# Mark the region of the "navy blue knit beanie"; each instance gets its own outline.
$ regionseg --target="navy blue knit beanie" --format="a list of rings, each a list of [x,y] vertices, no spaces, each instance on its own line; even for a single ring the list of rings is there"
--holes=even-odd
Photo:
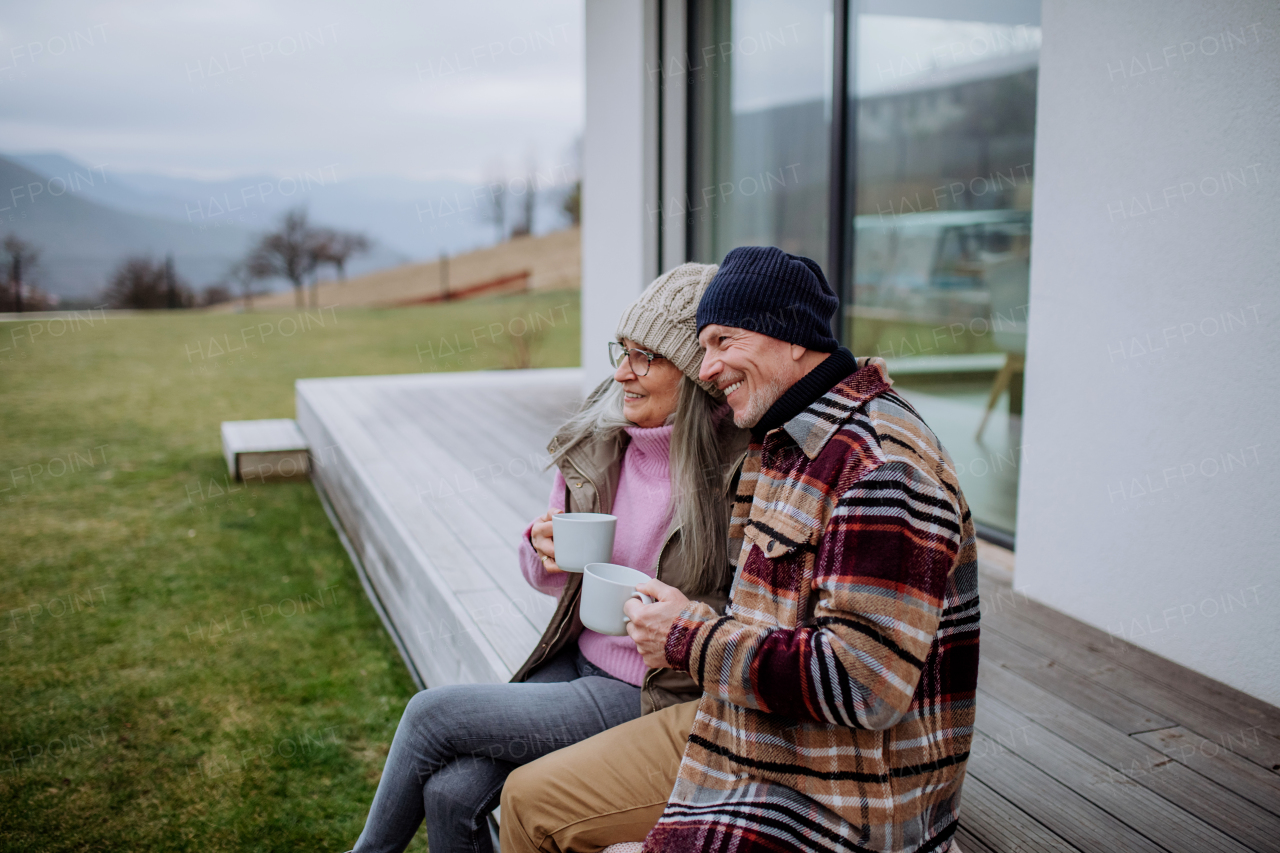
[[[697,333],[707,325],[715,324],[754,331],[790,343],[825,352],[836,351],[838,344],[831,331],[831,319],[838,307],[838,299],[828,284],[819,265],[811,259],[786,253],[775,247],[748,246],[733,249],[726,256],[702,297],[697,310]]]

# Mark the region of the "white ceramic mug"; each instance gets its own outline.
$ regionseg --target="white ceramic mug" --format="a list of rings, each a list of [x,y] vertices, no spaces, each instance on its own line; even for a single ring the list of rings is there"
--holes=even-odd
[[[616,527],[616,516],[600,513],[561,513],[552,516],[555,563],[564,571],[580,573],[588,563],[611,561]]]
[[[628,619],[623,612],[623,606],[628,599],[637,598],[647,605],[655,601],[651,596],[637,591],[635,586],[650,579],[648,575],[635,569],[611,563],[595,562],[585,566],[580,606],[580,616],[585,626],[599,633],[612,636],[625,636]]]

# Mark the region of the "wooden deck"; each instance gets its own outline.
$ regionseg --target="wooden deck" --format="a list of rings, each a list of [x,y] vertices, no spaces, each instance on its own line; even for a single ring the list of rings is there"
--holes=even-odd
[[[527,656],[553,613],[554,601],[525,584],[516,562],[516,546],[527,523],[545,510],[552,480],[545,448],[552,432],[581,397],[578,370],[529,371],[301,380],[296,384],[297,420],[312,450],[314,479],[339,524],[416,679],[428,685],[505,681]]]
[[[1037,604],[1012,590],[994,567],[983,572],[982,652],[977,728],[964,794],[960,845],[966,853],[1165,851],[1280,851],[1280,710]],[[544,511],[551,475],[544,471],[546,441],[580,395],[580,374],[573,370],[302,380],[297,385],[298,420],[314,456],[314,479],[415,677],[428,684],[505,680],[532,647],[551,613],[552,601],[525,586],[515,563],[515,543],[528,520]]]

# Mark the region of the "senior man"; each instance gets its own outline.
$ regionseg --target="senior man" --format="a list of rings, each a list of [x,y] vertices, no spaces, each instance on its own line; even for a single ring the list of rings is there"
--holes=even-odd
[[[722,388],[739,426],[752,428],[752,442],[741,472],[730,532],[736,572],[724,615],[653,579],[638,588],[656,597],[654,604],[628,603],[629,631],[648,665],[685,670],[703,687],[702,699],[640,718],[518,769],[509,779],[502,800],[502,851],[597,850],[609,844],[645,838],[644,850],[952,851],[974,717],[979,617],[974,529],[949,456],[913,408],[893,391],[880,359],[856,360],[831,337],[830,320],[838,304],[816,262],[772,248],[744,247],[730,252],[701,300],[696,319],[705,353],[700,376]]]

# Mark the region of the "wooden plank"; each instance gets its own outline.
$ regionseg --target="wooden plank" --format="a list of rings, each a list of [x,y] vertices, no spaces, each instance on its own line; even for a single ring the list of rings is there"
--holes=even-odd
[[[513,598],[497,599],[492,594],[478,593],[460,593],[459,597],[469,606],[471,615],[477,627],[490,639],[509,668],[513,672],[521,666],[535,647],[545,627],[545,621],[542,627],[534,629],[529,617],[535,598],[551,602],[553,611],[555,600],[527,586],[527,591]]]
[[[1112,781],[1133,780],[1255,849],[1264,849],[1270,839],[1280,838],[1280,819],[1241,796],[1186,767],[1171,761],[1169,757],[1136,739],[1146,735],[1127,736],[1007,670],[983,662],[980,666],[979,688],[981,704],[992,696],[1107,765],[1107,778]]]
[[[1116,770],[1116,764],[1102,761],[1045,725],[1028,717],[989,693],[983,693],[978,700],[978,728],[1005,748],[1019,755],[1046,773],[1168,850],[1217,851],[1221,853],[1244,853],[1252,848],[1214,827],[1213,822],[1225,822],[1246,812],[1265,813],[1234,797],[1220,797],[1228,802],[1227,810],[1211,810],[1208,822],[1167,799],[1141,783],[1150,781],[1184,800],[1198,789],[1205,795],[1216,785],[1195,774],[1187,774],[1179,781],[1188,783],[1188,789],[1180,792],[1168,772],[1150,772],[1144,780]],[[1270,833],[1261,833],[1260,841],[1276,837]]]
[[[957,848],[956,853],[996,853],[992,849],[980,841],[962,826],[955,833],[953,837],[954,841],[953,850]]]
[[[483,397],[509,414],[513,420],[522,423],[532,423],[558,427],[580,406],[581,398],[577,388],[572,383],[529,385],[518,383],[503,389],[501,395],[495,395],[485,388],[459,388],[459,392],[473,398]],[[545,446],[549,436],[531,439],[536,443]]]
[[[441,387],[432,376],[413,386],[393,389],[402,410],[408,407],[415,424],[431,434],[440,445],[464,458],[463,454],[483,449],[484,455],[462,462],[470,470],[495,465],[492,447],[504,447],[512,453],[511,461],[520,463],[519,470],[505,471],[488,483],[494,492],[484,501],[487,509],[493,500],[503,500],[520,514],[520,532],[530,520],[543,512],[553,473],[542,469],[547,459],[544,445],[560,422],[521,415],[517,402],[530,395],[557,409],[556,417],[576,404],[578,379],[567,380],[561,377],[529,382],[529,372],[503,374],[503,382],[491,381],[476,390],[458,383]],[[529,593],[512,599],[522,610],[529,610],[536,626],[544,625],[554,609],[554,599],[530,590],[517,573],[514,548],[518,533],[512,536],[510,556],[500,561],[512,574],[507,580]],[[440,416],[418,417],[426,404],[441,408]],[[512,484],[525,486],[523,496],[506,487]],[[535,371],[535,379],[547,373],[557,374],[561,371]]]
[[[344,529],[361,557],[369,577],[421,675],[429,685],[464,682],[504,680],[510,673],[500,657],[479,633],[461,630],[443,637],[423,636],[422,627],[467,625],[466,607],[452,594],[447,583],[388,504],[388,487],[395,491],[394,473],[378,469],[387,466],[362,431],[345,417],[334,383],[298,382],[297,393],[298,420],[312,447],[330,449],[312,471],[344,523]]]
[[[491,420],[494,425],[506,427],[516,426],[516,429],[503,429],[503,436],[495,436],[495,440],[516,441],[545,454],[546,445],[554,433],[578,406],[577,390],[566,387],[515,387],[500,396],[486,394],[481,389],[468,389],[465,393],[468,404],[483,405],[498,416]]]
[[[436,447],[442,452],[430,454],[445,483],[426,482],[433,500],[437,490],[443,493],[451,490],[461,497],[484,495],[489,506],[495,501],[515,518],[521,519],[522,530],[532,507],[541,507],[549,490],[550,474],[545,474],[547,486],[522,492],[504,488],[499,478],[509,461],[508,451],[487,442],[471,439],[471,421],[461,420],[474,414],[455,401],[453,393],[443,392],[432,396],[415,398],[402,394],[371,397],[367,404],[384,421],[377,429],[388,429],[392,441],[399,442],[411,460],[419,458],[419,445],[424,445],[423,450]],[[426,408],[433,405],[438,409],[433,412]]]
[[[389,444],[402,450],[398,457],[405,476],[413,485],[415,493],[413,514],[434,513],[453,522],[469,544],[494,539],[513,549],[528,519],[533,496],[523,496],[502,488],[491,481],[490,463],[482,458],[465,461],[435,441],[432,435],[393,406],[378,410],[390,421],[378,433]]]
[[[448,586],[421,552],[415,552],[410,535],[393,515],[370,467],[357,464],[356,456],[370,451],[365,437],[333,411],[324,411],[332,388],[302,387],[298,387],[298,421],[313,447],[332,447],[323,465],[316,465],[313,473],[343,522],[344,531],[364,562],[365,569],[414,663],[428,685],[497,680],[506,668],[493,648],[486,648],[484,637],[463,633],[440,640],[422,635],[419,625],[460,625],[460,613],[465,618],[465,607],[448,591]]]
[[[443,501],[401,507],[401,511],[432,529],[428,547],[433,550],[450,541],[466,555],[458,561],[467,567],[468,584],[453,588],[475,625],[497,652],[513,671],[533,648],[554,607],[548,598],[530,589],[517,568],[516,542],[527,521],[519,517],[488,488],[478,487]],[[455,459],[432,441],[411,418],[397,416],[403,412],[389,409],[385,398],[379,406],[377,389],[353,389],[355,409],[380,431],[384,448],[413,448],[413,453],[402,453],[398,461],[403,474],[409,478],[439,475],[456,478],[463,469]],[[489,580],[482,593],[474,595],[475,579],[482,575]],[[505,614],[502,619],[476,618],[476,613],[488,614],[495,608]],[[539,624],[533,624],[529,614],[538,614]]]
[[[311,400],[311,404],[326,425],[331,427],[339,450],[338,459],[346,461],[346,486],[353,491],[359,490],[362,501],[354,508],[377,520],[384,518],[398,523],[397,530],[388,532],[407,544],[418,544],[412,530],[421,526],[421,520],[403,516],[396,507],[415,500],[411,484],[403,478],[400,466],[387,458],[382,447],[347,414],[352,405],[351,399],[335,392],[330,396]],[[450,589],[456,587],[490,589],[495,588],[482,574],[467,570],[467,553],[450,539],[434,542],[432,551],[419,551],[420,558],[431,568],[434,576],[451,581],[445,585]],[[416,559],[414,555],[406,552],[402,557],[411,563]]]
[[[481,481],[469,482],[467,468],[425,433],[419,419],[408,416],[399,408],[389,408],[386,400],[380,407],[375,399],[362,401],[361,406],[376,419],[386,447],[412,448],[412,452],[402,452],[400,463],[405,475],[415,483],[419,499],[416,506],[403,508],[405,512],[437,528],[433,535],[433,546],[442,537],[452,538],[471,558],[468,564],[479,568],[507,598],[512,590],[526,589],[527,585],[518,568],[516,547],[529,518],[511,505],[509,496]],[[432,484],[439,477],[458,485],[456,490],[423,499],[422,483]]]
[[[236,467],[235,474],[236,478],[242,481],[249,482],[256,480],[260,482],[277,481],[305,480],[309,474],[309,455],[307,450],[295,451],[243,452],[235,454],[234,461]]]
[[[1018,593],[1019,605],[1010,611],[1011,615],[1034,626],[1036,630],[1054,635],[1106,659],[1120,667],[1190,696],[1247,726],[1257,725],[1274,737],[1280,737],[1280,708],[1272,705],[1080,621]]]
[[[526,521],[503,509],[489,490],[477,485],[474,493],[456,494],[447,500],[424,501],[417,487],[417,501],[400,508],[402,513],[430,531],[423,544],[431,550],[450,543],[457,567],[465,567],[465,581],[453,587],[471,611],[476,609],[475,597],[469,595],[481,586],[486,590],[484,612],[498,606],[507,613],[507,619],[478,624],[506,660],[521,653],[512,650],[512,646],[529,651],[554,608],[526,584],[517,566],[516,545]],[[394,419],[394,412],[369,406],[397,431],[403,433],[401,442],[384,441],[386,447],[413,447],[401,460],[402,473],[416,485],[434,475],[457,477],[460,465],[406,421]],[[535,614],[538,624],[529,620]]]
[[[478,426],[487,432],[496,443],[511,445],[514,451],[521,454],[532,451],[547,459],[546,445],[573,410],[574,406],[566,405],[566,401],[576,401],[576,395],[571,389],[515,388],[499,397],[476,390],[465,392],[461,398],[465,405],[473,405],[483,411],[491,413],[491,417],[478,419]]]
[[[543,394],[530,394],[526,392],[542,389],[531,386],[522,386],[515,402],[537,421],[552,424],[557,427],[565,421],[580,408],[583,398],[580,379],[571,382],[567,381],[560,385],[557,395]],[[542,441],[545,448],[546,441]]]
[[[493,546],[508,549],[502,558],[495,551],[493,560],[481,560],[499,585],[516,584],[525,589],[525,581],[518,572],[516,549],[521,534],[530,520],[544,512],[552,475],[549,471],[531,470],[539,484],[522,498],[507,488],[507,480],[499,477],[463,484],[464,491],[453,495],[446,501],[430,501],[434,509],[452,514],[459,499],[476,510],[476,516],[489,522],[499,534],[498,539],[477,534],[472,540],[472,552],[481,547],[488,549]],[[476,467],[487,469],[494,464],[492,456],[485,456],[485,443],[472,441],[470,449],[454,443],[451,447],[440,446],[445,454],[443,462],[433,453],[434,474],[444,474],[453,471],[454,482],[473,473]],[[437,441],[443,436],[438,431],[429,428],[430,419],[420,418],[415,410],[404,410],[403,398],[397,404],[407,418],[401,424],[409,430],[421,430]],[[470,421],[456,421],[466,427],[443,430],[455,439],[470,432]],[[486,411],[464,409],[459,413],[478,420],[486,420]],[[426,449],[429,445],[428,439],[409,434],[407,440]],[[501,504],[510,513],[500,519],[495,509]],[[447,423],[449,416],[445,413],[438,423]],[[452,392],[439,394],[443,398],[453,397]],[[461,524],[472,524],[474,516]],[[461,454],[469,451],[470,459]]]
[[[416,505],[404,508],[414,516],[434,514],[448,522],[455,537],[467,544],[497,537],[498,541],[510,543],[512,548],[528,519],[511,502],[509,496],[490,488],[487,482],[474,476],[469,468],[435,440],[416,413],[403,407],[402,402],[392,397],[382,397],[372,390],[358,388],[351,402],[360,410],[356,415],[389,453],[393,453],[402,473],[414,487]],[[500,580],[512,580],[503,572]]]
[[[537,637],[512,638],[532,616],[539,629],[554,608],[554,600],[526,586],[515,562],[515,543],[529,518],[544,506],[546,488],[531,489],[511,537],[488,535],[471,540],[470,547],[462,549],[455,532],[438,513],[424,512],[413,479],[449,460],[444,448],[401,424],[380,422],[369,414],[385,408],[386,395],[411,397],[480,388],[501,401],[515,383],[520,391],[550,400],[559,395],[577,397],[580,370],[542,370],[517,374],[484,372],[408,377],[365,377],[343,380],[303,380],[298,383],[299,412],[307,411],[319,456],[330,457],[316,481],[330,482],[341,495],[332,502],[362,556],[374,584],[392,599],[387,613],[403,635],[410,635],[411,656],[430,683],[506,679],[515,660],[531,648]],[[447,506],[455,523],[459,512],[476,515],[468,523],[494,522],[493,494],[478,515],[465,501]],[[474,588],[495,565],[508,584],[490,582],[493,596]],[[502,620],[485,615],[497,603],[505,603],[508,617]],[[417,447],[426,447],[431,458],[423,461]],[[427,667],[418,662],[420,657],[430,658]]]
[[[362,384],[375,384],[380,387],[398,389],[495,389],[505,392],[515,383],[522,388],[531,389],[535,388],[546,389],[560,388],[578,391],[582,382],[582,371],[578,368],[551,368],[527,370],[497,370],[446,372],[415,374],[391,374],[375,376],[344,377],[316,380],[298,380],[302,382],[354,382]]]
[[[1097,643],[1084,644],[1043,629],[1041,623],[1026,607],[993,608],[983,614],[984,639],[996,633],[1055,662],[1151,711],[1212,740],[1233,738],[1239,742],[1240,754],[1266,768],[1280,764],[1280,739],[1273,738],[1257,725],[1241,721],[1231,713],[1231,706],[1204,701],[1203,695],[1173,688],[1138,671],[1128,669],[1097,649]],[[1037,606],[1037,615],[1048,608]],[[1254,736],[1241,737],[1251,729]]]
[[[1280,816],[1280,776],[1259,766],[1232,751],[1240,745],[1235,737],[1227,741],[1211,741],[1180,727],[1168,729],[1136,734],[1132,738],[1158,750],[1165,756],[1182,764],[1274,814]],[[1272,837],[1280,840],[1280,829]],[[1255,731],[1242,737],[1256,736]]]
[[[423,395],[402,401],[403,405],[417,412],[432,406],[444,409],[447,404],[456,412],[465,412],[468,420],[450,422],[448,416],[419,420],[419,427],[431,434],[440,445],[455,454],[473,476],[478,469],[490,476],[496,489],[516,492],[507,497],[512,505],[522,510],[530,501],[543,512],[553,474],[544,470],[548,458],[544,445],[553,427],[530,421],[511,423],[511,411],[500,412],[494,402],[494,394],[483,395]],[[537,434],[541,442],[530,439]]]
[[[580,409],[582,397],[578,390],[565,388],[557,398],[530,393],[529,389],[523,389],[513,397],[513,404],[526,414],[530,419],[548,425],[552,428],[543,436],[539,436],[539,449],[545,450],[546,445],[559,427]]]
[[[997,853],[1077,853],[1078,849],[1021,810],[972,774],[968,774],[963,786],[961,798],[961,831],[967,836],[975,839]],[[968,853],[969,847],[961,840],[962,852]]]
[[[1072,704],[1127,734],[1169,727],[1173,722],[1057,664],[1050,658],[1024,648],[994,631],[984,631],[981,638],[980,653],[983,660],[1006,668],[1058,696],[1063,697]]]
[[[416,457],[431,450],[427,447],[416,448],[413,454],[404,453],[405,444],[400,445],[400,452],[388,455],[390,437],[381,423],[375,433],[365,427],[379,415],[369,413],[367,402],[357,388],[347,387],[335,391],[330,397],[316,403],[327,422],[347,425],[340,438],[348,448],[360,450],[354,456],[354,464],[372,476],[387,505],[429,556],[431,563],[453,591],[495,590],[500,587],[475,561],[466,545],[434,515],[424,512],[412,476],[419,464]]]
[[[1120,849],[1129,853],[1166,853],[1159,846],[1024,759],[978,731],[974,736],[968,775],[996,791],[1022,814],[1027,816],[1083,853],[1114,853]],[[971,779],[964,784],[966,796]]]

